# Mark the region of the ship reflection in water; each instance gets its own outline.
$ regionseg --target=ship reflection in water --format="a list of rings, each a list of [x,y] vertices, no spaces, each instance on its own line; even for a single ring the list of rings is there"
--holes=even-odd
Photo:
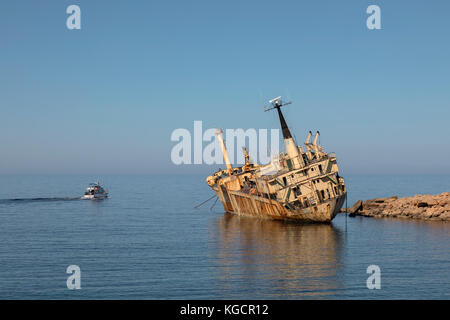
[[[339,274],[343,259],[341,253],[345,234],[331,225],[313,224],[300,224],[250,218],[230,214],[226,214],[218,220],[218,275],[219,289],[225,298],[243,298],[250,296],[261,299],[268,298],[276,298],[291,299],[333,295],[342,290],[343,284]],[[243,296],[234,296],[235,292],[240,292]]]

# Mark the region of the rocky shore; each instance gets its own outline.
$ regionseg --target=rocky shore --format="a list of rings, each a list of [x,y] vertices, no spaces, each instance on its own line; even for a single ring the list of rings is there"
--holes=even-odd
[[[388,198],[379,198],[365,201],[359,200],[348,211],[351,217],[357,215],[371,217],[396,217],[414,219],[416,219],[450,221],[450,192],[445,192],[437,195],[417,195],[410,197],[399,198],[395,196]]]

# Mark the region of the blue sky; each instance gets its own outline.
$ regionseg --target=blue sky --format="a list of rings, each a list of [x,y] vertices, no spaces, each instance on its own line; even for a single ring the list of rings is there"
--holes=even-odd
[[[343,173],[450,173],[450,64],[449,23],[450,1],[323,1],[68,1],[17,1],[0,2],[0,173],[180,173],[209,172],[218,167],[174,166],[170,160],[170,152],[175,143],[170,141],[171,132],[178,127],[192,130],[194,120],[203,120],[204,127],[243,128],[278,128],[277,115],[263,112],[260,92],[267,99],[280,95],[288,96],[294,103],[285,109],[286,120],[299,141],[303,141],[308,130],[320,130],[322,143],[327,151],[336,151]],[[68,30],[66,8],[72,4],[80,5],[82,30]],[[368,30],[366,8],[373,3],[381,7],[381,30]]]

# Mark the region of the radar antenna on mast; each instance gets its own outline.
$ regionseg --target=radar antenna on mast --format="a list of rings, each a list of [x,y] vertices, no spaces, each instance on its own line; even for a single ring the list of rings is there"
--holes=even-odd
[[[281,107],[292,103],[291,101],[283,102],[281,96],[278,97],[271,100],[269,100],[270,106],[268,107],[264,106],[264,111],[266,112],[273,109],[277,108],[278,109]]]
[[[273,109],[276,109],[279,116],[281,126],[284,140],[285,139],[289,139],[293,137],[292,136],[284,118],[284,117],[280,109],[281,107],[292,103],[291,101],[285,102],[283,102],[281,96],[278,97],[273,99],[268,102],[272,105],[269,108],[265,107],[266,112]]]

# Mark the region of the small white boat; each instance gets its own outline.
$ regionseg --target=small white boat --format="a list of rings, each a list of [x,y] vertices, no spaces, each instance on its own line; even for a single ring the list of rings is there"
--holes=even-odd
[[[108,197],[108,192],[107,188],[106,191],[98,182],[96,183],[91,183],[84,194],[85,195],[81,198],[84,199],[104,199]]]

